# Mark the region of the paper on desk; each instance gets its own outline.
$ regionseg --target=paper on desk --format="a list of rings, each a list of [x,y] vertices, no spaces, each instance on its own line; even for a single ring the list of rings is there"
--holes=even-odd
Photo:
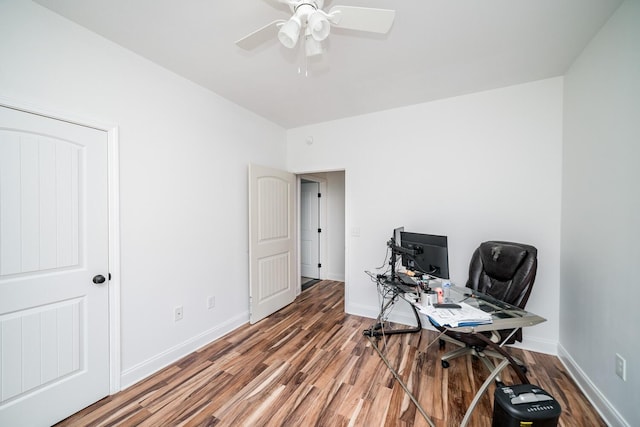
[[[435,325],[440,326],[447,326],[451,327],[470,326],[493,323],[491,314],[485,312],[468,304],[462,302],[458,304],[462,307],[459,309],[436,308],[432,306],[423,307],[417,306],[420,312],[428,316]]]

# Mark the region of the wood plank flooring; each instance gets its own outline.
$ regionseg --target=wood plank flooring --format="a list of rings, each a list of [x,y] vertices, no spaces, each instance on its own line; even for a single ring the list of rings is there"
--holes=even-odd
[[[301,294],[294,303],[255,325],[246,325],[217,340],[126,390],[102,400],[61,422],[58,426],[398,426],[416,427],[428,425],[361,332],[373,323],[371,319],[344,314],[344,283],[324,280]],[[459,426],[467,408],[488,372],[480,362],[470,357],[453,360],[449,369],[442,368],[438,358],[442,353],[437,344],[427,347],[437,336],[436,332],[424,330],[420,333],[387,337],[386,356],[438,427]],[[556,357],[513,348],[513,354],[526,362],[529,380],[551,393],[563,405],[559,426],[606,426],[576,386]],[[490,387],[473,414],[469,426],[491,426],[494,386]],[[506,384],[518,383],[515,373],[508,367],[501,376]]]

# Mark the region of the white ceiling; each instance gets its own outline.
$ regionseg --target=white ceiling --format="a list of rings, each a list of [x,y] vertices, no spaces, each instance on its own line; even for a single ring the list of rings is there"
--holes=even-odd
[[[233,42],[275,19],[287,19],[290,14],[288,7],[271,0],[34,0],[40,4],[140,55],[199,84],[244,107],[286,128],[290,128],[556,76],[563,75],[575,58],[623,0],[334,0],[325,2],[325,10],[335,4],[396,9],[396,19],[389,34],[381,36],[334,29],[325,44],[327,51],[321,60],[306,60],[301,48],[288,50],[274,39],[249,52],[241,50]]]

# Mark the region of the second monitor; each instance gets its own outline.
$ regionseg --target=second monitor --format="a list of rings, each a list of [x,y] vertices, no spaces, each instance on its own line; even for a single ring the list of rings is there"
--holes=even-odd
[[[448,258],[448,251],[447,236],[443,236],[406,232],[402,231],[400,234],[400,247],[414,251],[414,255],[402,254],[402,263],[405,268],[420,271],[431,276],[443,279],[449,279]]]

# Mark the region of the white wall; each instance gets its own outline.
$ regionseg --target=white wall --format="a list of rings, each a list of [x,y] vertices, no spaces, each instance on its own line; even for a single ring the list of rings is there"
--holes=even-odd
[[[247,166],[250,161],[284,169],[285,134],[283,129],[168,71],[28,1],[4,0],[0,4],[0,97],[89,120],[118,125],[120,137],[121,264],[123,385],[130,384],[167,363],[248,320]],[[173,307],[184,305],[184,319],[176,324],[173,320]],[[216,296],[216,308],[210,311],[205,307],[208,295]]]
[[[627,2],[622,5],[574,63],[565,78],[561,276],[561,302],[560,355],[605,416],[611,425],[640,425],[640,342],[638,338],[640,288],[637,275],[640,256],[640,169],[638,165],[640,158],[640,2]],[[627,382],[623,381],[614,374],[614,359],[617,352],[627,360]]]
[[[327,185],[327,201],[328,241],[328,270],[327,279],[332,280],[345,281],[345,173],[342,171],[326,173]]]
[[[288,130],[288,169],[293,171],[322,170],[346,170],[346,311],[375,318],[378,304],[375,287],[363,272],[383,264],[387,241],[396,225],[412,231],[448,235],[451,276],[455,282],[464,283],[468,274],[468,265],[472,252],[484,240],[499,239],[531,243],[539,249],[539,272],[528,308],[549,321],[526,331],[524,346],[555,354],[558,336],[559,262],[562,113],[562,78],[542,81]],[[312,146],[305,142],[308,136],[314,137]]]

